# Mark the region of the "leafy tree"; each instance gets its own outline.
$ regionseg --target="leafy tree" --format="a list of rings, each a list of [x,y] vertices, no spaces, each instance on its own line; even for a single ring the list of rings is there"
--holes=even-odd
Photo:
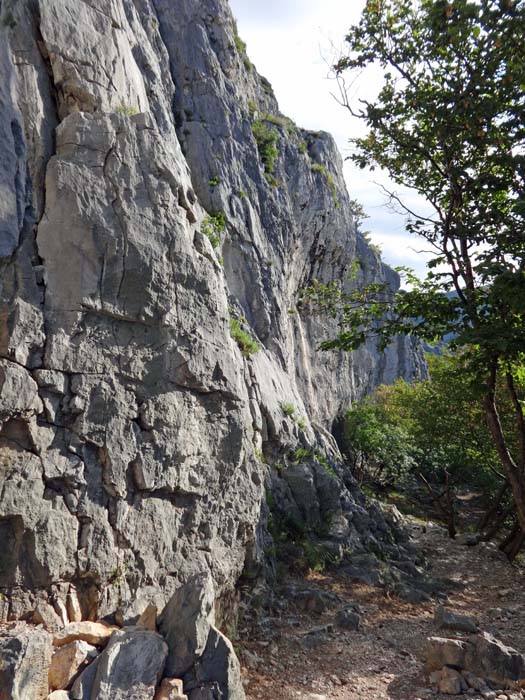
[[[383,487],[399,486],[415,464],[414,457],[416,451],[410,432],[402,419],[391,410],[391,406],[382,404],[375,395],[373,399],[367,400],[346,413],[344,440],[347,446],[346,451],[351,461],[354,476],[362,483],[366,480],[370,480],[376,485]]]
[[[464,354],[428,355],[429,379],[410,384],[400,378],[392,385],[382,385],[370,396],[347,412],[345,423],[345,450],[360,481],[369,480],[375,485],[399,488],[407,485],[415,476],[438,488],[437,493],[446,493],[448,487],[474,490],[483,493],[487,509],[479,524],[481,536],[493,537],[505,526],[513,524],[508,512],[509,494],[508,483],[501,469],[498,455],[484,421],[483,394]],[[513,407],[507,394],[503,393],[499,408],[501,421],[512,437]],[[511,445],[512,449],[518,448],[515,438]],[[523,393],[525,386],[519,384],[518,390]]]
[[[401,378],[391,385],[382,385],[369,397],[347,412],[345,436],[355,465],[357,456],[367,463],[373,473],[379,460],[397,485],[407,469],[398,470],[400,465],[405,464],[411,472],[420,472],[433,482],[443,482],[443,473],[448,471],[455,484],[471,488],[481,489],[488,495],[496,492],[505,478],[500,471],[499,458],[485,425],[482,396],[477,383],[462,355],[447,353],[427,356],[430,378],[410,384]],[[507,401],[501,407],[501,416],[506,425],[512,421],[512,408]],[[394,438],[396,434],[400,436],[399,441]]]
[[[464,355],[484,397],[485,414],[496,451],[512,491],[519,527],[505,551],[513,558],[525,539],[525,425],[523,397],[517,387],[525,362],[525,76],[525,0],[368,0],[359,23],[351,28],[346,38],[349,52],[336,64],[344,101],[352,115],[367,124],[367,135],[354,140],[355,152],[351,158],[361,167],[384,168],[394,182],[411,188],[426,198],[432,212],[427,216],[411,210],[394,192],[390,196],[407,212],[407,229],[424,239],[432,254],[426,279],[421,281],[404,269],[409,289],[393,294],[386,285],[374,284],[360,290],[316,283],[302,295],[305,301],[339,319],[340,333],[322,347],[353,350],[374,336],[383,349],[399,333],[410,333],[430,341],[453,334],[455,347],[468,348]],[[354,105],[345,95],[345,80],[371,65],[381,66],[384,82],[376,100],[360,100]],[[500,416],[501,391],[502,386],[513,409],[513,426],[504,426]]]

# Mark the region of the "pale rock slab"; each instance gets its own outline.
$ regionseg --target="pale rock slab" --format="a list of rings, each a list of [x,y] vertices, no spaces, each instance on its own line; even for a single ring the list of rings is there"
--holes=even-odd
[[[426,668],[427,672],[440,671],[443,667],[448,665],[460,668],[466,668],[465,662],[467,650],[467,643],[462,640],[436,637],[432,637],[427,640],[425,659],[426,657]]]
[[[57,648],[78,640],[83,641],[94,646],[105,646],[114,632],[119,631],[118,627],[109,625],[99,622],[82,621],[80,622],[74,622],[70,623],[53,636],[53,645]]]
[[[64,623],[60,616],[55,611],[53,607],[48,603],[44,602],[40,602],[35,609],[32,616],[32,621],[34,624],[41,625],[48,631],[54,633],[63,628]]]
[[[183,691],[183,683],[181,679],[167,678],[163,679],[159,688],[153,700],[189,700]]]
[[[82,621],[82,612],[76,589],[71,585],[67,595],[66,602],[67,614],[70,622],[78,622]]]
[[[0,422],[4,421],[11,417],[16,417],[28,419],[43,411],[43,405],[38,393],[38,386],[27,370],[17,364],[4,359],[0,359],[0,395],[2,399],[0,406]]]
[[[126,605],[118,609],[115,614],[115,621],[121,626],[137,626],[154,631],[156,631],[157,617],[157,606],[151,601],[135,598]]]
[[[95,658],[98,653],[95,647],[82,640],[76,640],[57,648],[54,652],[49,671],[49,685],[51,690],[61,690],[68,688],[84,666]]]

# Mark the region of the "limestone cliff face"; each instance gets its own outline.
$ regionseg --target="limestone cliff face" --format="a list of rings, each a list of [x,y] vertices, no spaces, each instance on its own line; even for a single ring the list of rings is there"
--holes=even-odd
[[[418,349],[403,337],[381,357],[370,347],[354,355],[317,353],[316,346],[331,331],[329,322],[300,316],[296,308],[297,291],[312,279],[345,280],[357,261],[363,279],[399,281],[357,233],[334,142],[328,134],[304,132],[280,117],[270,86],[251,66],[236,36],[227,0],[2,0],[0,35],[0,521],[0,583],[6,616],[17,617],[32,609],[38,596],[61,595],[68,581],[77,585],[86,617],[110,614],[124,600],[145,594],[161,603],[193,573],[210,569],[220,598],[233,588],[256,541],[266,467],[259,456],[330,441],[327,431],[341,410],[377,383],[424,372]],[[278,133],[275,171],[268,177],[252,130],[258,120]],[[260,351],[245,358],[229,331],[233,317],[262,345]],[[282,402],[295,404],[295,421],[282,410]],[[216,249],[202,232],[211,231],[221,239]]]

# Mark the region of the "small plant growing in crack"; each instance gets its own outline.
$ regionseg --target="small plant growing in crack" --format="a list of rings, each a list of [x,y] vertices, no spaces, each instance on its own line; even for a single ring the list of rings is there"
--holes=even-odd
[[[236,319],[232,318],[230,321],[230,334],[232,338],[238,345],[244,357],[247,357],[254,354],[260,350],[260,346],[249,333],[242,329],[240,322]]]
[[[136,115],[139,113],[138,109],[134,106],[122,102],[116,107],[116,112],[124,116],[129,117]]]
[[[214,249],[218,248],[221,241],[220,234],[225,232],[226,226],[226,218],[223,212],[219,211],[212,215],[207,215],[202,222],[201,227],[201,233],[209,239]]]
[[[282,402],[280,405],[283,412],[287,417],[293,417],[296,411],[296,407],[293,403],[289,402]]]
[[[312,172],[317,173],[323,176],[325,180],[331,195],[335,208],[339,208],[339,201],[337,195],[337,190],[334,178],[329,172],[326,166],[322,164],[318,163],[313,163],[311,167]]]

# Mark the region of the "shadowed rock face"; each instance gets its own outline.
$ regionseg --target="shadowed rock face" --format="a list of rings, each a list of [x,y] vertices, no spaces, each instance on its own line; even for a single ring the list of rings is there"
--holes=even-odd
[[[332,330],[331,322],[304,317],[294,309],[297,291],[312,279],[346,279],[353,268],[359,280],[399,281],[357,234],[334,143],[327,134],[308,133],[279,120],[275,183],[268,183],[252,131],[253,120],[279,112],[270,88],[236,47],[231,14],[226,2],[193,0],[3,0],[0,30],[0,479],[0,539],[0,588],[6,596],[3,616],[16,617],[34,608],[39,597],[65,598],[68,582],[76,583],[84,617],[111,614],[121,602],[144,595],[161,607],[180,584],[199,572],[211,572],[218,597],[232,589],[247,559],[255,556],[265,468],[255,454],[318,445],[335,449],[327,430],[346,405],[379,382],[425,373],[419,350],[402,337],[381,357],[370,346],[355,354],[318,355],[315,347]],[[262,349],[246,359],[230,335],[230,317],[238,317]],[[216,251],[202,231],[216,213],[223,212],[227,227]],[[282,412],[282,402],[294,403],[296,420]]]

